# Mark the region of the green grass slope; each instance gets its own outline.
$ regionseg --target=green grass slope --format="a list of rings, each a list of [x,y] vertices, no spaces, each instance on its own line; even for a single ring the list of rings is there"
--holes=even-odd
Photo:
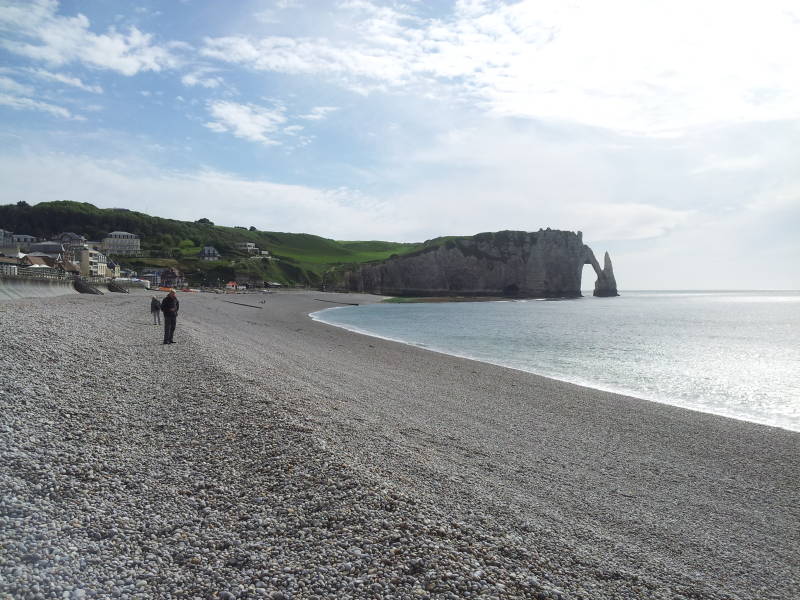
[[[68,231],[83,235],[88,239],[99,241],[111,231],[121,230],[139,235],[144,256],[134,258],[118,257],[122,265],[139,270],[150,267],[175,266],[186,274],[194,285],[214,285],[219,281],[246,278],[254,280],[276,281],[287,284],[318,284],[326,271],[341,266],[386,259],[393,255],[405,254],[419,249],[423,245],[377,241],[339,241],[308,234],[260,231],[252,227],[227,227],[214,225],[207,219],[189,222],[161,218],[125,209],[101,209],[91,204],[68,201],[53,201],[30,206],[23,202],[0,206],[0,229],[47,239]],[[251,242],[261,249],[269,251],[275,260],[252,257],[235,247],[241,242]],[[207,262],[199,259],[199,253],[205,245],[214,246],[222,255],[222,260]]]

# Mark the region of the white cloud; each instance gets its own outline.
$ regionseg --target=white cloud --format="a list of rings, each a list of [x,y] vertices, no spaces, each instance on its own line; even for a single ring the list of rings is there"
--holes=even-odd
[[[296,0],[278,0],[274,3],[274,7],[263,10],[254,15],[255,19],[262,23],[270,24],[281,23],[281,13],[287,9],[296,8],[300,8],[304,5]]]
[[[34,90],[29,86],[20,83],[8,77],[0,76],[0,89],[16,95],[32,95]]]
[[[456,0],[455,5],[455,14],[466,17],[475,17],[490,12],[498,3],[487,0]]]
[[[92,85],[84,83],[81,79],[58,73],[49,72],[43,69],[26,69],[27,72],[38,78],[45,80],[57,82],[86,91],[99,94],[104,92],[100,85]]]
[[[240,63],[256,69],[295,74],[325,73],[326,76],[337,75],[344,77],[360,77],[369,80],[399,83],[407,79],[409,74],[408,67],[389,53],[378,51],[373,52],[368,48],[337,46],[311,39],[296,39],[285,37],[271,37],[253,41],[240,37],[231,37],[208,39],[201,52],[204,56],[229,62]]]
[[[711,0],[701,3],[679,0],[667,3],[643,3],[636,0],[612,0],[600,3],[566,3],[561,0],[525,0],[509,3],[474,0],[459,0],[451,17],[421,21],[406,4],[406,14],[365,0],[351,0],[339,4],[337,29],[305,37],[272,36],[260,38],[233,36],[207,39],[201,53],[210,58],[281,73],[319,75],[358,92],[397,88],[476,100],[494,114],[574,121],[639,134],[658,135],[711,123],[800,117],[800,63],[793,58],[800,53],[800,20],[792,17],[792,0],[766,0],[757,4]]]
[[[264,230],[306,232],[338,239],[377,239],[417,241],[445,234],[467,234],[505,229],[536,230],[542,227],[583,231],[585,240],[599,256],[609,249],[622,289],[773,287],[788,289],[800,286],[800,271],[794,261],[800,250],[795,225],[800,217],[800,186],[768,181],[759,194],[743,194],[732,209],[721,212],[696,201],[703,193],[690,193],[688,206],[665,207],[649,202],[643,193],[636,200],[626,200],[632,188],[629,182],[616,182],[620,169],[598,163],[605,149],[592,150],[568,141],[540,155],[529,146],[529,162],[498,168],[508,155],[498,154],[496,162],[471,160],[457,173],[436,168],[427,179],[417,165],[393,164],[375,177],[402,179],[409,187],[402,193],[369,196],[349,188],[321,189],[305,185],[284,185],[207,169],[181,172],[162,168],[150,162],[113,152],[114,160],[39,151],[3,156],[0,162],[0,204],[24,200],[32,204],[59,198],[87,201],[102,206],[122,206],[159,216],[193,221],[202,216],[222,225],[253,225]],[[485,142],[481,150],[490,156],[510,141],[509,155],[521,150],[524,143],[500,131],[497,137],[475,136]],[[666,169],[665,180],[678,179],[673,161],[647,160],[655,171]],[[646,190],[660,183],[645,173],[628,173],[628,178],[644,178]],[[479,152],[467,135],[453,136],[468,146],[463,155]],[[648,152],[647,145],[624,150],[630,157]],[[431,164],[445,147],[434,147],[426,158]],[[688,188],[675,188],[669,193],[682,199]]]
[[[623,289],[775,289],[800,290],[800,271],[794,257],[800,256],[800,239],[796,234],[796,223],[800,222],[800,187],[784,188],[780,186],[762,193],[754,204],[723,214],[695,214],[685,225],[668,236],[628,247],[624,244],[616,245],[617,251],[612,253],[615,272],[621,274]]]
[[[764,158],[757,156],[736,157],[715,155],[707,157],[701,165],[692,170],[692,174],[699,174],[714,171],[731,171],[752,170],[757,169],[764,165]]]
[[[574,223],[573,228],[588,231],[595,240],[630,240],[651,239],[661,237],[689,222],[696,211],[669,209],[651,205],[636,203],[603,203],[594,202],[573,205],[568,212],[570,220]]]
[[[40,23],[51,18],[53,14],[57,11],[58,5],[57,0],[33,0],[28,2],[20,1],[8,0],[0,6],[0,30],[12,31],[18,28],[25,30],[29,30],[34,28]]]
[[[217,132],[229,132],[237,137],[269,145],[280,144],[272,136],[286,120],[284,108],[279,106],[272,109],[252,104],[243,104],[227,101],[214,101],[209,104],[209,111],[214,120],[206,123],[206,127]]]
[[[213,70],[207,69],[198,69],[184,75],[181,79],[181,81],[185,86],[190,87],[199,86],[212,89],[220,86],[223,82],[222,77],[209,77],[205,75]]]
[[[101,207],[122,206],[157,216],[192,221],[205,216],[218,224],[253,226],[263,230],[309,232],[337,239],[359,239],[364,231],[371,231],[391,237],[396,227],[404,218],[388,205],[346,189],[317,189],[307,186],[278,184],[267,181],[249,180],[212,170],[179,173],[161,170],[150,164],[128,157],[115,160],[97,160],[82,156],[55,154],[39,154],[24,156],[5,157],[0,163],[0,179],[5,183],[0,190],[0,204],[24,200],[32,204],[43,201],[64,198],[89,202]]]
[[[15,110],[31,110],[45,112],[62,118],[74,120],[85,120],[83,116],[73,115],[70,111],[65,108],[45,102],[34,100],[30,98],[16,96],[0,93],[0,104],[11,108]]]
[[[144,33],[135,27],[131,27],[125,32],[121,32],[112,27],[104,34],[96,34],[90,31],[90,20],[81,13],[73,17],[58,16],[58,3],[53,0],[11,1],[0,7],[0,28],[11,33],[17,39],[4,39],[1,45],[9,51],[56,66],[77,62],[96,68],[112,70],[130,76],[143,71],[158,71],[176,66],[178,61],[168,48],[154,44],[152,35]]]
[[[330,114],[338,110],[338,107],[322,106],[318,106],[311,109],[310,113],[297,117],[305,120],[322,120],[326,118]]]

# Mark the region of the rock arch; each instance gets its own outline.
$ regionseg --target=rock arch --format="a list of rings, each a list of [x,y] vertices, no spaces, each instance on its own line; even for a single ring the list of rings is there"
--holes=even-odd
[[[602,269],[593,252],[589,246],[584,246],[586,254],[586,258],[584,264],[590,264],[597,275],[593,295],[597,297],[608,297],[619,296],[617,286],[609,253],[606,251],[604,255],[604,265]]]

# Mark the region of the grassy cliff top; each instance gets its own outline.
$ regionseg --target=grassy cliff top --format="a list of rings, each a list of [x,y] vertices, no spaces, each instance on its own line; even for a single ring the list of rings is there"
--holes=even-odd
[[[180,248],[201,248],[208,245],[213,246],[223,254],[237,254],[236,243],[251,242],[261,249],[298,264],[322,266],[346,263],[355,263],[383,259],[395,254],[402,254],[418,248],[421,244],[377,241],[338,241],[309,234],[261,231],[251,227],[229,227],[215,225],[206,218],[191,222],[166,219],[124,209],[102,209],[91,204],[69,201],[52,201],[30,206],[24,203],[0,206],[0,227],[15,233],[50,238],[67,231],[83,235],[90,240],[99,240],[112,231],[126,231],[140,236],[142,249],[154,257],[161,253],[166,257],[181,256]]]

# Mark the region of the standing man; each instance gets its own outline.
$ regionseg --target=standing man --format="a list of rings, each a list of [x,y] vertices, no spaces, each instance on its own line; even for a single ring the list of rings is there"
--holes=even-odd
[[[154,325],[161,325],[161,320],[160,316],[161,312],[161,303],[154,295],[151,300],[151,312],[153,319]]]
[[[161,303],[161,309],[164,314],[164,339],[163,344],[170,344],[174,343],[173,336],[176,325],[176,321],[179,308],[179,303],[174,290],[171,290]]]

